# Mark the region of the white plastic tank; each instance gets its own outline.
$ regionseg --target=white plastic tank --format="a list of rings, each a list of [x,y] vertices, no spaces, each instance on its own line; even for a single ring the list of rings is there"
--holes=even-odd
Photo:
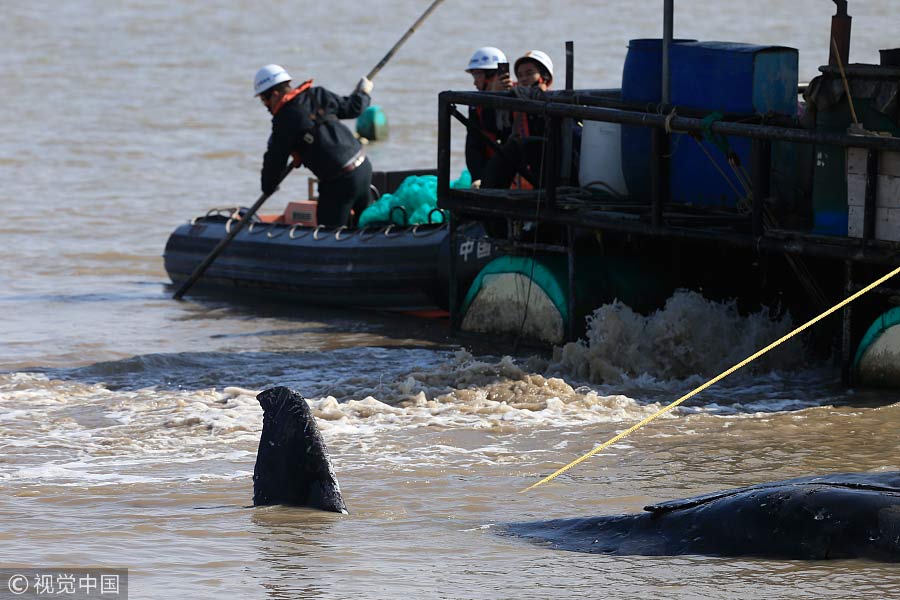
[[[617,195],[627,196],[628,192],[622,170],[621,153],[621,128],[619,124],[599,121],[584,121],[582,133],[580,161],[579,166],[579,186],[609,191]]]

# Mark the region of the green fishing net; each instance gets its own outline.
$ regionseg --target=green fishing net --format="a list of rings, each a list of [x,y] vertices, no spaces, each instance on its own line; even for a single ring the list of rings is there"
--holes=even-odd
[[[446,220],[443,212],[437,209],[437,177],[433,175],[408,176],[394,193],[384,195],[360,214],[358,227],[374,227],[393,223],[400,226],[433,223],[442,223]],[[451,188],[470,188],[472,181],[468,170],[464,169],[459,178],[451,183]]]

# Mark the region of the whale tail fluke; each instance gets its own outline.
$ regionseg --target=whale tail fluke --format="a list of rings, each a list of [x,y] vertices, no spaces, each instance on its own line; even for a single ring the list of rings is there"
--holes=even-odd
[[[257,397],[264,411],[262,432],[253,476],[254,486],[253,505],[258,506],[280,504],[302,506],[346,514],[347,510],[326,447],[311,410],[305,399],[299,394],[286,387],[275,387],[261,392]]]

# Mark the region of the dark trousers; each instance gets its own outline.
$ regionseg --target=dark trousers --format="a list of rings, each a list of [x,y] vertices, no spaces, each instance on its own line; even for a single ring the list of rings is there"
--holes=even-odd
[[[320,181],[318,186],[319,194],[317,210],[317,224],[329,227],[338,227],[344,225],[350,225],[351,208],[355,213],[355,221],[361,213],[371,203],[370,189],[372,177],[372,166],[367,156],[361,165],[352,171],[330,181]]]
[[[523,169],[530,173],[534,181],[541,181],[541,170],[545,157],[544,139],[532,136],[528,138],[512,137],[502,146],[503,152],[494,154],[487,163],[482,179],[482,188],[509,188],[514,178],[518,173],[518,169]]]

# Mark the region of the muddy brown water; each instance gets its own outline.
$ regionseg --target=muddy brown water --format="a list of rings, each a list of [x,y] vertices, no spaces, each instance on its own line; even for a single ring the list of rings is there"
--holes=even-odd
[[[551,356],[449,340],[444,323],[283,305],[254,307],[201,297],[172,302],[160,255],[173,227],[211,207],[250,203],[258,196],[258,172],[269,118],[251,94],[251,75],[262,63],[281,62],[296,76],[347,93],[426,7],[420,2],[393,0],[360,3],[120,2],[13,3],[5,8],[0,84],[5,99],[0,127],[0,171],[3,175],[0,282],[0,566],[111,566],[128,568],[133,598],[524,598],[799,598],[900,597],[897,567],[862,561],[808,562],[698,557],[608,557],[561,552],[495,534],[496,523],[638,510],[647,503],[758,482],[833,471],[899,469],[897,394],[841,389],[834,365],[803,361],[801,348],[770,357],[752,372],[740,373],[548,485],[523,495],[519,491],[754,351],[790,326],[707,303],[699,295],[681,294],[649,322],[606,306],[586,342]],[[391,138],[367,148],[377,169],[430,168],[436,154],[436,94],[443,89],[470,89],[463,66],[475,47],[495,43],[514,57],[535,46],[548,51],[562,73],[564,41],[575,40],[577,87],[617,87],[628,38],[659,36],[661,2],[444,3],[377,77],[374,98],[390,118]],[[261,414],[253,393],[273,384],[290,385],[309,398],[320,420],[351,514],[339,516],[283,507],[248,509]],[[702,1],[677,5],[676,32],[681,37],[784,44],[800,48],[801,79],[810,79],[826,58],[831,2],[766,0],[752,4]],[[898,21],[894,1],[854,2],[853,62],[878,62],[878,49],[895,46]],[[278,205],[306,191],[301,171],[270,202]],[[454,172],[462,167],[462,129],[454,127]]]

